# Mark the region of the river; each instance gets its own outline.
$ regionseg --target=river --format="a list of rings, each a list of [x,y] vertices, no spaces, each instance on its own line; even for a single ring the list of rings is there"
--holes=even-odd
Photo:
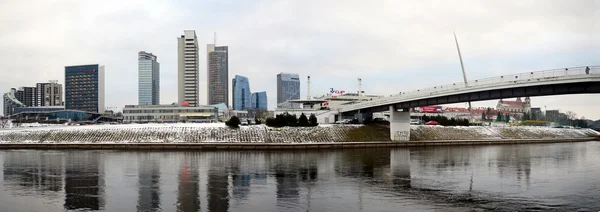
[[[483,146],[447,146],[420,148],[358,149],[315,151],[296,151],[150,152],[108,151],[0,150],[0,211],[216,211],[466,211],[600,211],[600,142]]]

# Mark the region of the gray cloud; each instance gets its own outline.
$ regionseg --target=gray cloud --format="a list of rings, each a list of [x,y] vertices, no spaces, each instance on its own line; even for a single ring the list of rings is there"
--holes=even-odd
[[[267,91],[271,108],[276,104],[275,75],[280,72],[297,72],[304,78],[311,74],[313,81],[312,90],[314,95],[322,95],[331,87],[348,90],[356,90],[356,77],[363,77],[366,92],[388,95],[393,93],[461,81],[460,68],[451,31],[456,31],[462,48],[469,78],[475,79],[522,72],[575,66],[600,64],[600,28],[595,20],[600,20],[600,4],[596,1],[428,1],[360,1],[356,0],[256,1],[115,1],[85,1],[65,0],[43,1],[4,0],[0,4],[0,66],[0,91],[5,92],[11,87],[31,86],[35,83],[53,79],[64,81],[64,65],[99,63],[107,66],[107,106],[120,106],[137,103],[137,51],[144,50],[157,54],[161,65],[161,99],[163,104],[176,101],[176,38],[186,29],[196,29],[201,47],[213,42],[213,31],[218,33],[217,44],[230,47],[230,78],[237,74],[249,77],[252,91]],[[591,106],[600,104],[599,95],[575,95],[564,97],[538,97],[533,99],[533,105],[572,110],[589,118],[600,118],[600,113]],[[205,74],[201,74],[201,102],[206,100]],[[495,101],[475,103],[480,106],[494,106]],[[200,63],[205,65],[205,57],[200,56]],[[306,89],[303,79],[303,97]]]

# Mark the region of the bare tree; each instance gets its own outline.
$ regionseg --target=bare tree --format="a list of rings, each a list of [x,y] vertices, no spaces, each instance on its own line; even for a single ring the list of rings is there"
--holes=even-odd
[[[0,118],[0,129],[6,128],[8,124],[8,119],[6,118]]]
[[[569,125],[572,126],[572,121],[576,119],[577,118],[577,114],[571,111],[568,111],[565,113],[568,119]]]

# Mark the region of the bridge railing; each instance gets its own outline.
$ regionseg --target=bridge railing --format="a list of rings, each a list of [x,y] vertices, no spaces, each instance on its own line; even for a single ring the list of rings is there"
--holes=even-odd
[[[399,100],[432,95],[463,90],[506,85],[526,83],[530,83],[557,80],[572,76],[600,75],[600,66],[583,66],[581,67],[565,68],[515,74],[506,75],[475,80],[467,81],[466,87],[464,82],[460,82],[426,88],[409,91],[394,95],[390,97],[362,103],[351,105],[347,108],[360,108],[364,105],[374,105],[391,103],[399,101]]]

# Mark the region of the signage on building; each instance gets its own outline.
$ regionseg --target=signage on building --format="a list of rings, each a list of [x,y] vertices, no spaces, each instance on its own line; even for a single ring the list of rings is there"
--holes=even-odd
[[[85,70],[82,72],[90,73],[94,73],[98,70],[94,69],[90,69],[92,70]]]
[[[189,102],[185,101],[182,101],[181,104],[181,106],[188,107],[189,106]]]
[[[334,88],[330,88],[330,93],[333,95],[338,95],[346,93],[344,90],[335,90]]]
[[[437,113],[441,112],[441,107],[439,106],[425,106],[420,108],[420,111],[424,113]]]

